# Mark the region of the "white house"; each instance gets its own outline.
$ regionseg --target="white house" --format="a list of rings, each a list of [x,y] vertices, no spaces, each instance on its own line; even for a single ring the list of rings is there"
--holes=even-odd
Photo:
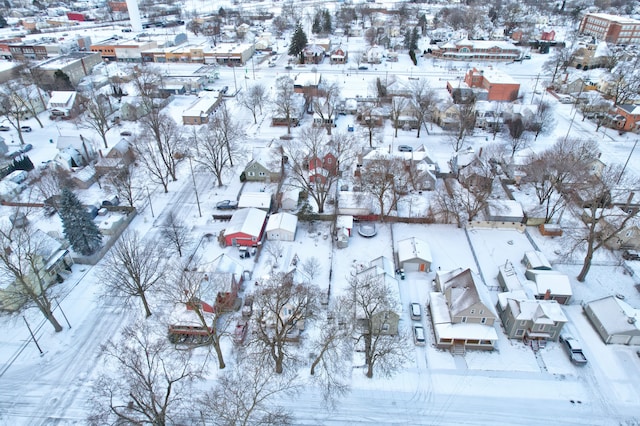
[[[640,310],[634,308],[625,302],[614,296],[609,296],[604,298],[587,303],[584,307],[584,311],[596,330],[600,335],[606,344],[617,344],[640,345]]]
[[[269,217],[266,227],[267,240],[294,241],[296,232],[298,219],[295,215],[288,213],[276,213]]]

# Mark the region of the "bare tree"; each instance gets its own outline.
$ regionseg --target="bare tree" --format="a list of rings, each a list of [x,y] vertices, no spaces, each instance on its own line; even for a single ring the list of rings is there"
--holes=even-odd
[[[207,332],[207,338],[206,344],[211,344],[216,354],[218,362],[218,368],[222,370],[226,367],[222,350],[221,340],[223,336],[227,335],[226,331],[232,321],[232,316],[216,305],[216,300],[209,300],[209,298],[216,298],[218,294],[229,291],[230,283],[226,281],[224,275],[216,274],[210,275],[204,271],[199,259],[190,259],[174,266],[171,276],[171,283],[165,288],[170,302],[192,312],[201,328]],[[213,305],[213,310],[209,309]]]
[[[272,240],[273,241],[266,241],[268,242],[264,245],[263,249],[271,258],[273,267],[278,267],[279,261],[283,254],[284,248],[280,241],[276,241]]]
[[[587,214],[584,216],[585,228],[574,237],[577,246],[585,249],[585,255],[582,268],[577,277],[578,281],[584,282],[590,269],[595,252],[604,246],[615,242],[621,232],[637,217],[640,210],[636,209],[626,209],[614,208],[611,202],[616,201],[623,203],[628,202],[630,191],[640,187],[640,180],[625,173],[625,169],[618,165],[606,165],[602,171],[593,176],[587,183],[580,185],[575,185],[573,189],[567,192],[571,198],[578,214],[582,211]]]
[[[598,157],[598,147],[596,141],[576,139],[571,138],[567,139],[562,138],[550,148],[538,154],[534,154],[529,157],[523,167],[525,174],[522,184],[528,184],[533,186],[539,205],[545,207],[545,223],[549,223],[555,215],[565,204],[565,198],[562,194],[572,185],[587,180],[589,176],[592,162]]]
[[[319,260],[316,256],[312,256],[302,261],[301,267],[305,274],[309,277],[311,281],[320,273],[321,269],[321,265]]]
[[[512,120],[507,123],[508,135],[509,136],[507,144],[511,154],[511,158],[513,158],[517,152],[523,149],[528,145],[529,139],[527,134],[525,133],[526,129],[525,125],[522,119],[518,117],[517,119]]]
[[[369,147],[373,147],[373,141],[374,137],[377,133],[380,125],[376,116],[374,115],[375,107],[374,105],[366,105],[360,114],[360,124],[366,129],[369,143]]]
[[[225,123],[226,112],[221,117],[217,117],[195,134],[195,147],[198,155],[193,157],[195,161],[213,174],[217,181],[218,186],[223,186],[223,178],[226,172],[233,164],[233,159],[239,157],[240,153],[238,142],[240,131],[235,124],[230,125],[235,129],[228,132]]]
[[[351,277],[346,300],[350,305],[353,318],[351,324],[355,325],[352,330],[353,336],[358,344],[363,343],[366,367],[367,365],[366,376],[371,379],[374,375],[374,371],[385,377],[389,377],[398,371],[407,359],[408,348],[407,337],[399,330],[397,335],[390,335],[387,331],[390,327],[388,313],[395,312],[397,301],[389,286],[382,276],[370,274],[360,274]]]
[[[619,62],[611,72],[610,87],[610,94],[614,103],[614,107],[618,105],[627,103],[631,98],[637,95],[640,91],[640,72],[636,71],[639,64],[638,60]]]
[[[283,374],[285,363],[295,364],[297,360],[296,352],[289,349],[291,342],[304,326],[305,322],[312,320],[318,307],[319,291],[314,286],[294,283],[291,274],[277,273],[265,282],[261,283],[261,288],[255,294],[255,306],[252,324],[255,331],[250,344],[265,361],[274,365],[275,373]]]
[[[287,134],[291,134],[291,124],[293,116],[297,106],[296,105],[294,97],[295,94],[294,89],[294,82],[290,77],[286,76],[277,77],[275,88],[276,92],[276,96],[273,102],[275,113],[283,117],[287,120]]]
[[[257,83],[248,88],[248,90],[238,96],[238,100],[239,104],[248,109],[252,113],[254,120],[254,124],[257,124],[257,115],[258,111],[262,114],[263,107],[268,101],[268,94],[264,85]]]
[[[233,160],[237,152],[236,145],[246,136],[242,125],[240,121],[233,118],[225,103],[223,103],[218,109],[209,127],[214,129],[217,138],[223,142],[227,150],[229,165],[233,168]]]
[[[430,86],[426,79],[420,79],[418,80],[413,80],[411,85],[410,85],[413,115],[417,122],[418,127],[417,132],[417,138],[419,138],[423,125],[428,134],[427,125],[431,118],[431,115],[437,99],[436,93]]]
[[[326,127],[328,136],[332,134],[332,130],[336,116],[336,112],[340,98],[340,88],[334,81],[329,83],[323,83],[320,85],[318,95],[313,98],[313,108],[315,113],[319,116],[322,121],[322,125]]]
[[[54,162],[50,162],[41,172],[34,182],[36,192],[40,194],[42,201],[48,200],[61,193],[63,188],[72,188],[73,184],[69,175],[68,172]],[[53,207],[58,208],[58,205]]]
[[[114,171],[106,176],[105,180],[107,184],[111,186],[120,199],[125,201],[132,208],[139,194],[139,187],[133,173],[132,166],[128,165],[122,169]]]
[[[455,126],[449,135],[450,142],[455,152],[457,152],[461,150],[468,135],[473,133],[473,128],[474,130],[476,120],[475,105],[475,99],[471,99],[468,103],[453,104],[456,110],[455,113]]]
[[[296,382],[296,375],[292,372],[287,372],[274,376],[268,365],[250,357],[242,357],[235,368],[221,373],[216,382],[215,386],[209,391],[199,401],[201,407],[210,411],[213,415],[207,417],[217,426],[246,426],[253,425],[276,426],[287,426],[293,424],[293,418],[290,412],[277,404],[278,399],[295,392],[300,387]]]
[[[24,101],[22,100],[22,96],[27,96],[25,92],[26,89],[11,82],[0,85],[0,116],[4,117],[9,124],[16,130],[21,145],[25,144],[22,132],[22,121],[25,115]]]
[[[570,62],[573,55],[573,49],[569,47],[564,47],[566,48],[557,49],[552,53],[547,61],[543,64],[543,68],[546,72],[551,74],[551,84],[555,86],[558,73],[565,72]]]
[[[163,247],[152,240],[141,240],[136,231],[126,231],[108,253],[101,269],[101,274],[106,290],[112,294],[122,297],[128,302],[135,297],[141,299],[147,318],[152,314],[147,298],[147,292],[157,286],[162,286],[165,281],[165,273],[167,269],[166,254]]]
[[[529,131],[534,132],[535,136],[534,139],[535,141],[540,134],[547,134],[553,130],[556,124],[556,115],[553,106],[548,102],[541,101],[538,105],[537,111],[533,119],[525,123],[526,130]]]
[[[161,112],[159,108],[153,108],[150,113],[146,115],[139,120],[142,125],[142,132],[137,139],[142,140],[141,149],[136,149],[139,147],[137,143],[135,149],[141,154],[138,157],[143,163],[154,177],[161,181],[166,193],[168,188],[162,183],[165,179],[160,179],[159,175],[168,174],[172,181],[176,181],[177,177],[176,173],[178,163],[185,157],[184,141],[182,135],[182,130],[172,118],[165,113]],[[144,151],[144,157],[141,151]]]
[[[107,132],[111,129],[110,117],[114,110],[111,104],[109,97],[103,94],[93,92],[88,94],[88,96],[80,95],[79,103],[85,114],[81,119],[75,120],[79,126],[95,130],[99,134],[103,141],[105,148],[109,148],[106,137]]]
[[[391,105],[391,117],[395,130],[394,137],[397,137],[398,133],[398,129],[400,126],[400,121],[401,117],[405,112],[408,103],[406,98],[401,97],[393,97]]]
[[[175,248],[179,256],[182,257],[183,251],[191,242],[190,231],[185,222],[178,217],[173,210],[167,214],[161,229],[161,235],[164,240]]]
[[[88,421],[93,425],[116,424],[145,424],[161,426],[183,423],[184,418],[195,411],[195,401],[192,397],[191,389],[192,383],[201,378],[200,370],[196,367],[191,359],[191,351],[178,351],[172,348],[165,336],[157,336],[150,327],[143,326],[139,331],[130,326],[124,329],[120,339],[116,344],[112,341],[103,346],[102,350],[111,366],[107,373],[100,376],[93,387],[93,412]]]
[[[292,184],[308,193],[316,203],[319,213],[323,213],[325,204],[333,186],[338,181],[339,171],[348,169],[355,154],[354,149],[355,144],[354,140],[350,135],[343,133],[334,133],[330,141],[322,129],[312,127],[302,129],[299,134],[299,139],[295,141],[289,141],[283,146],[285,155],[288,157],[290,168]],[[322,162],[330,153],[335,159],[335,164],[327,165],[327,173],[324,173],[322,178],[312,177],[309,173],[309,159],[318,159]]]
[[[164,193],[168,193],[168,188],[170,177],[169,171],[166,167],[163,157],[158,151],[156,141],[146,133],[137,137],[134,149],[135,154],[146,170],[150,181],[162,186]]]
[[[37,231],[28,226],[24,228],[19,228],[12,225],[0,228],[0,242],[2,249],[0,253],[0,270],[3,276],[4,295],[3,309],[12,310],[26,309],[33,306],[37,307],[56,332],[62,331],[62,327],[54,315],[51,297],[53,282],[46,269],[49,256],[53,255],[51,242],[49,237],[41,231]],[[22,213],[19,209],[14,214]]]
[[[350,376],[351,365],[348,361],[352,354],[353,349],[351,328],[347,325],[350,320],[348,299],[339,298],[334,306],[321,320],[319,327],[320,333],[311,345],[314,357],[310,369],[313,383],[317,385],[322,389],[323,401],[329,407],[333,408],[339,400],[349,392],[350,386],[347,380]]]
[[[401,195],[406,193],[407,177],[401,160],[395,157],[383,156],[380,155],[367,161],[362,168],[359,180],[362,189],[375,197],[378,203],[380,211],[381,219],[390,214],[392,210],[396,208]]]

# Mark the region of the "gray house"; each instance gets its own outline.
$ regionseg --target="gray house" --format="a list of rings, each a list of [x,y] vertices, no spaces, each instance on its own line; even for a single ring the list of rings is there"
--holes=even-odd
[[[525,341],[531,340],[544,341],[557,341],[564,324],[568,321],[561,308],[560,304],[554,300],[531,300],[519,292],[509,293],[499,293],[496,307],[506,333],[509,338],[521,339]]]
[[[241,180],[245,180],[251,182],[279,182],[282,176],[283,166],[283,156],[280,148],[275,148],[273,149],[259,149],[254,151],[252,160],[246,165],[244,170],[241,175]]]

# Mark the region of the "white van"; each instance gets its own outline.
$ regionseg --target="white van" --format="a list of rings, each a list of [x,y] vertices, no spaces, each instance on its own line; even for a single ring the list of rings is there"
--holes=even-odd
[[[411,303],[410,306],[410,315],[412,320],[419,321],[421,318],[421,308],[419,303]]]
[[[416,345],[423,346],[426,344],[425,334],[423,326],[415,325],[413,328],[414,342]]]

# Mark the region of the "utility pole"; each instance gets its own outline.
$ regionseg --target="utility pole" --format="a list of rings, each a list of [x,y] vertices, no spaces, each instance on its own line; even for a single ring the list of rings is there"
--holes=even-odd
[[[538,75],[536,77],[533,91],[531,99],[531,105],[533,105],[536,91],[538,82],[539,80],[540,75],[538,72]]]
[[[33,340],[39,351],[41,356],[43,355],[43,352],[37,341],[37,340],[30,327],[29,324],[24,316],[23,315],[23,319],[26,325]]]
[[[193,182],[194,186],[194,190],[197,204],[199,213],[199,216],[202,217],[201,208],[200,204],[199,199],[195,177],[193,170],[191,156],[189,156],[189,163]]]
[[[636,139],[627,159],[621,171],[617,181],[616,184],[619,184],[622,177],[626,168],[635,149],[638,142],[638,140]]]

